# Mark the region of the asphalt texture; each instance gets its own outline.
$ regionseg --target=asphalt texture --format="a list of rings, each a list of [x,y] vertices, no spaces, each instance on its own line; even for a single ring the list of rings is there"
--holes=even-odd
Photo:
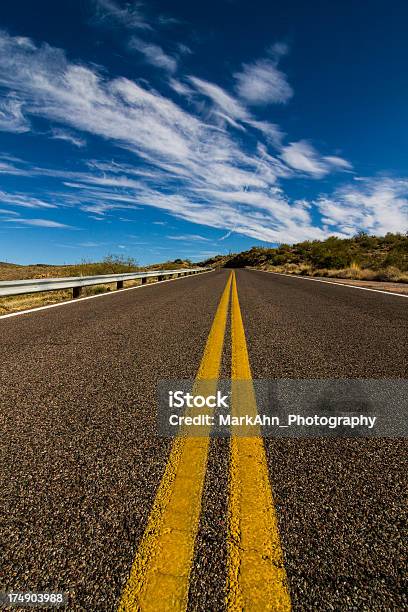
[[[2,453],[0,460],[2,468],[1,502],[3,590],[63,590],[69,593],[69,610],[114,610],[125,583],[170,451],[170,441],[156,436],[156,391],[158,379],[195,378],[218,301],[225,284],[226,274],[204,274],[145,287],[0,321],[2,344],[2,360],[0,364]]]
[[[265,443],[293,608],[297,610],[407,610],[407,549],[404,543],[404,525],[407,515],[407,441],[403,439],[342,439],[282,440],[267,438]],[[253,378],[407,378],[408,303],[404,298],[253,271],[242,270],[237,274],[240,299],[250,356]]]
[[[68,610],[114,611],[125,584],[170,452],[171,441],[156,436],[156,386],[159,379],[195,378],[217,305],[228,276],[227,270],[162,283],[0,321],[2,357],[0,364],[1,482],[1,544],[2,590],[38,591],[53,590],[69,592]],[[404,546],[403,525],[406,518],[407,442],[401,439],[266,439],[265,443],[293,609],[298,610],[406,610],[407,551]],[[407,378],[408,301],[403,298],[253,271],[237,270],[238,291],[254,378]],[[228,440],[212,440],[189,595],[189,610],[224,610],[225,604]],[[222,375],[228,377],[230,357],[228,335]]]

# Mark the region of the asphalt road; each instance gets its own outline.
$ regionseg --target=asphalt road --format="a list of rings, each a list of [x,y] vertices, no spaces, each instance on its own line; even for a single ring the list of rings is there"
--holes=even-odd
[[[0,364],[1,488],[2,589],[23,591],[62,590],[69,593],[69,610],[115,610],[122,594],[171,450],[171,441],[155,435],[156,385],[158,379],[195,378],[214,316],[229,273],[222,271],[185,278],[7,319],[0,320],[2,359]],[[294,610],[400,610],[406,608],[407,555],[402,532],[406,508],[404,499],[407,488],[406,441],[398,439],[264,440],[291,600]],[[407,378],[407,298],[244,270],[238,270],[237,283],[253,378]],[[188,599],[189,610],[225,610],[229,445],[226,439],[211,441]],[[229,377],[231,357],[227,335],[220,376]]]
[[[268,438],[266,448],[294,609],[315,610],[401,610],[406,608],[407,551],[403,543],[403,521],[406,516],[407,462],[407,440],[359,439],[272,440]],[[408,373],[408,304],[405,298],[263,273],[242,271],[238,273],[241,303],[254,378],[408,378]]]

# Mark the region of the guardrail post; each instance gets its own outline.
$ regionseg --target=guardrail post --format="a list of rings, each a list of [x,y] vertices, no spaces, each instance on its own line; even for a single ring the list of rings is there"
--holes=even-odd
[[[0,281],[0,296],[16,295],[28,293],[35,293],[41,291],[55,291],[72,289],[72,298],[79,298],[83,293],[84,286],[101,285],[106,284],[110,286],[115,284],[117,290],[123,289],[125,281],[135,278],[140,278],[142,285],[149,283],[149,278],[155,279],[159,282],[169,279],[173,279],[209,271],[204,269],[170,270],[160,270],[156,269],[146,273],[146,276],[141,276],[140,273],[99,275],[74,277],[67,280],[63,278],[41,279],[37,279],[17,281]]]

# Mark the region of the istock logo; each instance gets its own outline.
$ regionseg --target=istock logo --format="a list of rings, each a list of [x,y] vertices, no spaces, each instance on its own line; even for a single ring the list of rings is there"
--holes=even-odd
[[[204,395],[197,395],[179,390],[175,391],[169,391],[168,395],[169,405],[170,408],[180,408],[184,407],[193,408],[202,408],[205,406],[209,408],[229,408],[228,399],[228,394],[224,395],[219,391],[214,395],[202,396]]]

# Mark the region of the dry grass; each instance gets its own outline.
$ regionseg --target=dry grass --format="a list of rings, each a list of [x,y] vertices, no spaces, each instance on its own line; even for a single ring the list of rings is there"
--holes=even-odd
[[[30,294],[25,294],[0,298],[0,316],[6,314],[39,307],[62,302],[72,299],[72,290],[68,290],[41,292]],[[83,288],[82,296],[87,296],[110,292],[116,290],[116,283],[94,285]],[[140,285],[141,281],[137,279],[124,282],[124,288],[128,288]],[[155,279],[148,279],[147,283],[155,282]]]
[[[191,262],[187,260],[178,260],[159,263],[144,267],[137,266],[133,260],[110,256],[99,262],[84,262],[77,264],[56,266],[43,264],[31,265],[24,266],[10,263],[0,262],[0,281],[13,280],[52,278],[57,278],[73,276],[88,276],[108,274],[128,273],[138,271],[146,271],[159,269],[164,270],[184,268],[188,268],[192,266]]]
[[[133,259],[125,259],[114,256],[109,256],[100,262],[83,262],[79,264],[58,266],[41,264],[25,266],[15,264],[0,262],[0,281],[51,278],[58,278],[74,276],[89,276],[107,274],[114,274],[156,269],[175,269],[183,267],[188,267],[192,264],[187,261],[177,260],[173,262],[167,262],[144,268],[138,267]],[[63,290],[20,295],[0,298],[0,315],[62,302],[72,298],[72,290]],[[116,290],[116,283],[97,285],[82,288],[82,296],[88,296]],[[141,284],[141,280],[124,281],[124,289]],[[147,279],[147,283],[154,282],[154,279]]]
[[[357,280],[386,282],[401,283],[408,283],[408,273],[400,271],[398,268],[390,266],[379,270],[363,269],[357,264],[353,263],[350,267],[341,269],[317,269],[308,264],[285,264],[281,266],[262,266],[263,269],[282,273],[315,277],[323,277],[344,279]]]
[[[0,281],[17,280],[22,280],[34,278],[64,278],[68,276],[93,276],[101,274],[118,274],[141,271],[146,269],[137,266],[133,260],[122,259],[118,257],[110,256],[103,261],[94,263],[84,262],[77,264],[62,266],[41,265],[21,266],[15,264],[0,262]],[[60,291],[48,291],[18,295],[0,298],[0,315],[57,303],[72,299],[72,289]],[[94,295],[116,290],[116,282],[102,285],[94,285],[83,288],[81,296]],[[167,262],[163,264],[157,264],[157,267],[163,269],[179,268],[183,265],[172,262]],[[141,280],[124,281],[124,289],[142,284]],[[154,282],[154,279],[147,279],[147,283]],[[186,261],[181,263],[185,265]]]
[[[14,312],[38,307],[56,303],[68,300],[72,298],[72,292],[68,290],[64,291],[43,292],[31,294],[26,294],[0,298],[0,315],[8,314]]]
[[[11,264],[0,263],[0,280],[15,280],[51,278],[55,278],[75,276],[90,276],[94,275],[122,273],[137,271],[143,269],[136,266],[122,264],[118,264],[114,262],[102,262],[98,263],[84,263],[72,265],[60,266],[37,265],[23,266]]]

